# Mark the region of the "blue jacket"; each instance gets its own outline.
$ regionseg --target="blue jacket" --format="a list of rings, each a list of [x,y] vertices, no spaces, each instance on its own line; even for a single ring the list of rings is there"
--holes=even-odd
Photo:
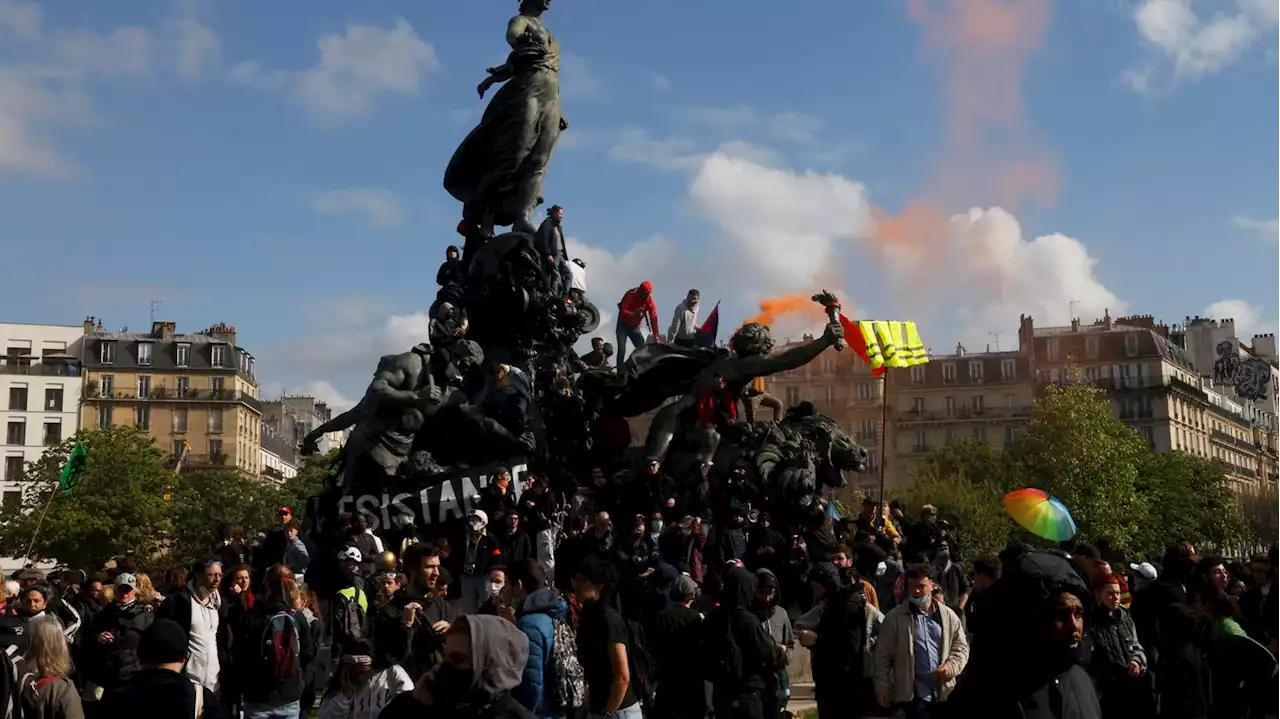
[[[536,591],[524,598],[516,609],[516,626],[525,633],[529,641],[529,653],[520,685],[511,692],[513,696],[539,719],[561,719],[564,715],[555,706],[555,682],[553,660],[554,636],[553,620],[567,616],[568,604],[547,587]]]

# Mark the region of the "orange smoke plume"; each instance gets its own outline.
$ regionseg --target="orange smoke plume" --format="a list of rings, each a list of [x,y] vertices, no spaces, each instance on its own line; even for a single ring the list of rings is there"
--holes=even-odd
[[[791,315],[799,315],[805,319],[811,318],[824,324],[827,320],[824,308],[819,304],[813,301],[810,294],[788,294],[761,300],[760,305],[760,312],[746,319],[742,324],[754,322],[767,326],[771,326],[781,317]]]
[[[1038,140],[1026,117],[1021,83],[1031,57],[1042,48],[1052,18],[1052,0],[907,0],[907,15],[923,32],[922,52],[936,64],[943,89],[947,132],[945,148],[928,181],[915,199],[896,215],[877,209],[874,214],[878,225],[869,238],[875,248],[899,258],[917,281],[946,268],[935,253],[948,247],[946,220],[950,215],[973,206],[999,205],[1014,213],[1029,199],[1046,206],[1055,202],[1061,183],[1056,159]]]

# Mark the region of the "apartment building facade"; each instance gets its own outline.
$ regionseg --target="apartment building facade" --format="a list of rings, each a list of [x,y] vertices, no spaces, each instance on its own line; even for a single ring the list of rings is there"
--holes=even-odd
[[[136,425],[169,453],[171,464],[187,469],[228,467],[256,477],[261,474],[261,409],[253,355],[236,344],[236,328],[222,323],[196,333],[177,333],[175,322],[153,321],[150,332],[106,331],[100,319],[88,318],[83,325],[84,381],[81,426],[90,428],[116,424]]]
[[[296,447],[300,448],[305,437],[313,430],[333,418],[333,412],[326,402],[318,400],[312,395],[290,395],[286,393],[279,399],[262,402],[263,421],[278,436],[289,441]],[[348,430],[329,432],[321,436],[317,443],[319,454],[326,454],[336,448],[343,446],[350,431]]]
[[[908,486],[922,461],[928,453],[950,442],[971,439],[1001,448],[1013,441],[1019,429],[1028,420],[1033,396],[1030,368],[1026,357],[1017,351],[970,353],[961,344],[953,355],[931,356],[928,363],[905,369],[889,370],[888,394],[891,423],[889,438],[892,449],[886,469],[886,487],[892,489]]]
[[[296,476],[301,463],[298,445],[290,439],[280,435],[267,423],[263,422],[260,429],[261,477],[265,480],[281,483]]]
[[[47,447],[55,446],[78,431],[80,418],[82,330],[80,326],[0,323],[0,403],[0,424],[3,428],[3,466],[0,470],[0,495],[6,503],[21,501],[21,483],[27,464],[38,460]]]

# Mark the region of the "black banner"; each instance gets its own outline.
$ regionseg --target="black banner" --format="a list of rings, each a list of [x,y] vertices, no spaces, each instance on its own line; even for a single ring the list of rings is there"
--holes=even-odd
[[[444,524],[465,518],[476,505],[479,492],[497,478],[499,470],[506,469],[510,473],[512,490],[518,499],[523,490],[523,480],[528,468],[523,460],[514,460],[509,463],[497,463],[480,467],[470,467],[441,475],[411,491],[407,489],[394,493],[362,493],[358,488],[349,490],[338,499],[338,514],[359,512],[367,517],[375,532],[398,528],[401,516],[411,516],[418,527]]]

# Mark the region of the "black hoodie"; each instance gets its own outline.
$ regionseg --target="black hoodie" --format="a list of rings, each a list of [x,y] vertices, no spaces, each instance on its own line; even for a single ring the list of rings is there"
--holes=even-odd
[[[737,695],[762,690],[773,685],[782,662],[781,653],[760,620],[750,609],[758,586],[756,577],[743,568],[732,566],[723,575],[723,588],[720,605],[709,613],[704,623],[704,647],[710,679],[717,694],[723,691]]]
[[[1035,552],[1021,555],[1005,566],[1002,578],[987,591],[984,609],[996,618],[972,646],[970,658],[962,679],[946,704],[949,716],[994,719],[1101,719],[1101,713],[1093,683],[1079,663],[1078,653],[1053,646],[1049,632],[1051,600],[1063,591],[1077,595],[1088,608],[1091,594],[1067,559],[1047,553]]]

